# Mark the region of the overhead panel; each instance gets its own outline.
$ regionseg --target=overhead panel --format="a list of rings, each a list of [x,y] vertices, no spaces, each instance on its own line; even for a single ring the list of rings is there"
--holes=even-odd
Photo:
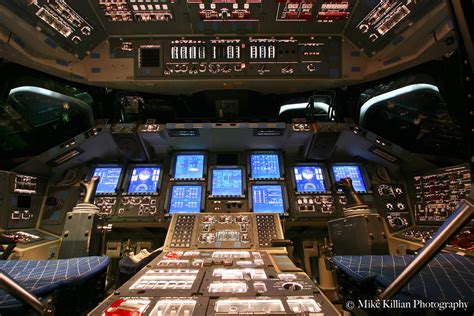
[[[407,0],[384,0],[374,1],[364,0],[359,2],[357,7],[345,31],[346,37],[359,47],[365,51],[367,55],[371,56],[393,42],[396,43],[403,40],[400,35],[439,4],[442,0],[425,1]]]
[[[50,46],[57,44],[70,53],[81,58],[93,49],[106,38],[106,33],[96,17],[95,13],[87,2],[79,0],[13,0],[2,2],[11,10],[41,32],[50,38]]]

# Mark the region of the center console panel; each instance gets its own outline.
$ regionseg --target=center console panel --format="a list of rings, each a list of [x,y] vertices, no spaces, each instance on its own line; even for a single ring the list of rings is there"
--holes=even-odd
[[[212,214],[178,214],[173,217],[168,234],[165,246],[172,248],[220,249],[238,249],[267,248],[271,248],[271,239],[283,239],[283,233],[278,214],[257,214],[251,213],[229,214],[228,213]]]
[[[268,314],[301,313],[307,315],[311,313],[321,313],[325,315],[338,315],[337,311],[306,274],[292,263],[288,257],[284,248],[271,247],[271,240],[283,239],[283,232],[280,221],[279,215],[267,213],[242,213],[238,214],[222,213],[190,214],[181,213],[173,215],[167,237],[161,254],[92,312],[91,315],[113,315],[120,311],[135,312],[135,315],[230,315],[243,314],[247,315]]]

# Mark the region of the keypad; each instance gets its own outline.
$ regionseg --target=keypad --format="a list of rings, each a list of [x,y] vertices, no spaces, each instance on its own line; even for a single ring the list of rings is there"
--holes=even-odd
[[[170,247],[174,247],[177,248],[182,247],[186,248],[191,247],[192,236],[195,220],[195,215],[178,215],[176,221],[175,229],[173,235],[170,245]]]
[[[271,247],[271,240],[277,238],[277,233],[276,228],[275,219],[273,215],[265,215],[256,215],[258,237],[259,247]]]

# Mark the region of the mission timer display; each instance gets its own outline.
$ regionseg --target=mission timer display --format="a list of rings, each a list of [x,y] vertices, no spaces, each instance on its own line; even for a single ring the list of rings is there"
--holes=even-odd
[[[241,169],[228,168],[230,169],[214,169],[212,172],[212,185],[211,196],[243,196],[242,171]]]
[[[324,176],[323,171],[321,167],[316,165],[306,165],[304,166],[295,166],[293,170],[294,170],[296,189],[297,192],[314,193],[323,193],[327,192],[327,190],[324,181]]]
[[[285,212],[283,197],[283,193],[282,186],[278,184],[273,185],[252,185],[252,199],[253,211],[257,213],[262,212],[266,212],[282,214]]]
[[[255,153],[250,155],[250,162],[251,178],[256,179],[276,179],[281,177],[280,170],[280,163],[278,154],[259,154]]]
[[[360,192],[368,192],[359,166],[355,165],[333,165],[332,168],[334,179],[337,183],[341,179],[345,178],[350,177],[355,191]],[[340,189],[337,191],[341,191]]]
[[[122,171],[122,167],[99,167],[94,170],[93,177],[99,177],[99,183],[97,186],[96,193],[101,194],[115,193]]]
[[[178,154],[176,157],[176,161],[175,165],[174,176],[175,179],[199,179],[203,178],[204,162],[205,157],[204,154]]]
[[[180,213],[198,213],[201,211],[202,193],[202,186],[198,185],[174,185],[172,188],[169,210],[169,214]]]
[[[160,167],[137,167],[133,168],[129,183],[128,189],[128,193],[156,193],[158,188],[160,173]]]

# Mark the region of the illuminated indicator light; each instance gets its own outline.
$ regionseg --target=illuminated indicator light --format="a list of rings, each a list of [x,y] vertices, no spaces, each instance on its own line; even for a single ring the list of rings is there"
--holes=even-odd
[[[196,47],[194,46],[193,45],[190,49],[190,59],[196,59]]]
[[[227,58],[229,59],[233,59],[234,57],[234,50],[232,46],[228,46],[227,49]]]

